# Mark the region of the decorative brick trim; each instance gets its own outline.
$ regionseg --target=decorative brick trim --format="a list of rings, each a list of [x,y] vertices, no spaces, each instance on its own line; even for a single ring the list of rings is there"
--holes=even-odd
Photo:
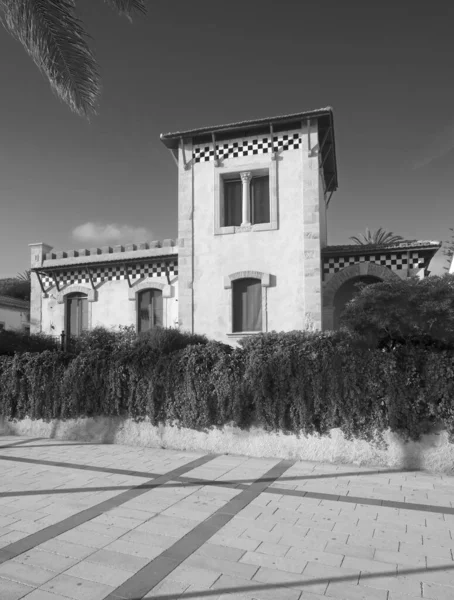
[[[148,289],[157,289],[162,291],[163,298],[171,298],[173,295],[173,286],[158,282],[151,278],[146,279],[132,285],[132,287],[128,289],[128,299],[135,302],[137,294],[141,291]]]
[[[367,275],[374,276],[383,280],[400,280],[399,276],[389,268],[373,263],[359,263],[345,268],[334,274],[328,282],[323,286],[323,307],[327,308],[333,306],[335,294],[342,285],[348,280]]]
[[[64,291],[58,292],[56,297],[57,303],[62,304],[65,302],[65,297],[73,293],[82,293],[87,295],[88,302],[93,302],[97,301],[97,291],[91,288],[77,284],[73,284],[68,286]]]
[[[269,273],[265,273],[257,271],[247,270],[249,271],[242,271],[231,274],[224,278],[224,289],[232,289],[232,282],[239,279],[252,278],[256,279],[260,279],[262,287],[270,287],[271,283],[270,284],[271,277]]]

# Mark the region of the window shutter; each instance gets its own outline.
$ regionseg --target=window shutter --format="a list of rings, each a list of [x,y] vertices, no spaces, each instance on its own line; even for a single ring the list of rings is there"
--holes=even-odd
[[[79,298],[80,308],[80,313],[81,317],[80,321],[80,333],[83,331],[87,331],[88,329],[88,300],[85,296],[85,298]]]
[[[261,280],[249,278],[234,281],[232,288],[233,332],[250,331],[262,331],[262,295]]]
[[[240,226],[242,221],[242,184],[241,180],[226,180],[224,183],[224,213],[222,226]]]
[[[251,181],[252,222],[253,224],[268,223],[270,222],[270,206],[269,183],[269,176],[264,176],[260,177],[254,177]]]

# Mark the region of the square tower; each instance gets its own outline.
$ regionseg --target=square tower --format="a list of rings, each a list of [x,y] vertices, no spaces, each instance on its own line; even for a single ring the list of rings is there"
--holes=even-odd
[[[322,329],[321,270],[321,249],[327,245],[326,210],[330,195],[337,187],[337,177],[332,108],[163,135],[161,139],[174,155],[179,169],[178,199],[179,321],[182,328],[228,343],[234,343],[243,337],[261,332]]]

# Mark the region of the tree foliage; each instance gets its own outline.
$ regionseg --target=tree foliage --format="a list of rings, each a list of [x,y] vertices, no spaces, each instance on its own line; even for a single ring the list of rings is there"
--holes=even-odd
[[[404,280],[390,280],[363,287],[355,297],[347,305],[341,316],[341,325],[366,338],[372,345],[385,346],[411,341],[420,343],[454,346],[454,275],[447,275],[440,276],[432,276],[421,280],[416,277]]]
[[[405,241],[403,237],[395,234],[391,232],[387,232],[380,227],[377,231],[371,232],[367,227],[365,233],[360,234],[360,236],[353,236],[349,238],[357,244],[360,245],[380,245],[391,244],[400,242]]]

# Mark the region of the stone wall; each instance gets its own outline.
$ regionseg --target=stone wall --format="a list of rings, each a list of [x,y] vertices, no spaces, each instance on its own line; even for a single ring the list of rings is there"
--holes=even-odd
[[[395,435],[388,432],[384,435],[385,445],[379,445],[362,440],[346,440],[340,430],[334,429],[326,436],[300,436],[266,432],[258,427],[247,431],[227,426],[221,429],[215,428],[206,432],[168,426],[152,426],[149,421],[137,422],[127,419],[109,417],[83,418],[73,420],[48,422],[26,419],[14,423],[0,417],[0,434],[50,438],[98,443],[113,443],[126,445],[212,453],[241,455],[264,458],[276,458],[385,467],[400,469],[418,469],[454,475],[454,444],[450,443],[446,431],[423,436],[419,442],[405,442]]]

